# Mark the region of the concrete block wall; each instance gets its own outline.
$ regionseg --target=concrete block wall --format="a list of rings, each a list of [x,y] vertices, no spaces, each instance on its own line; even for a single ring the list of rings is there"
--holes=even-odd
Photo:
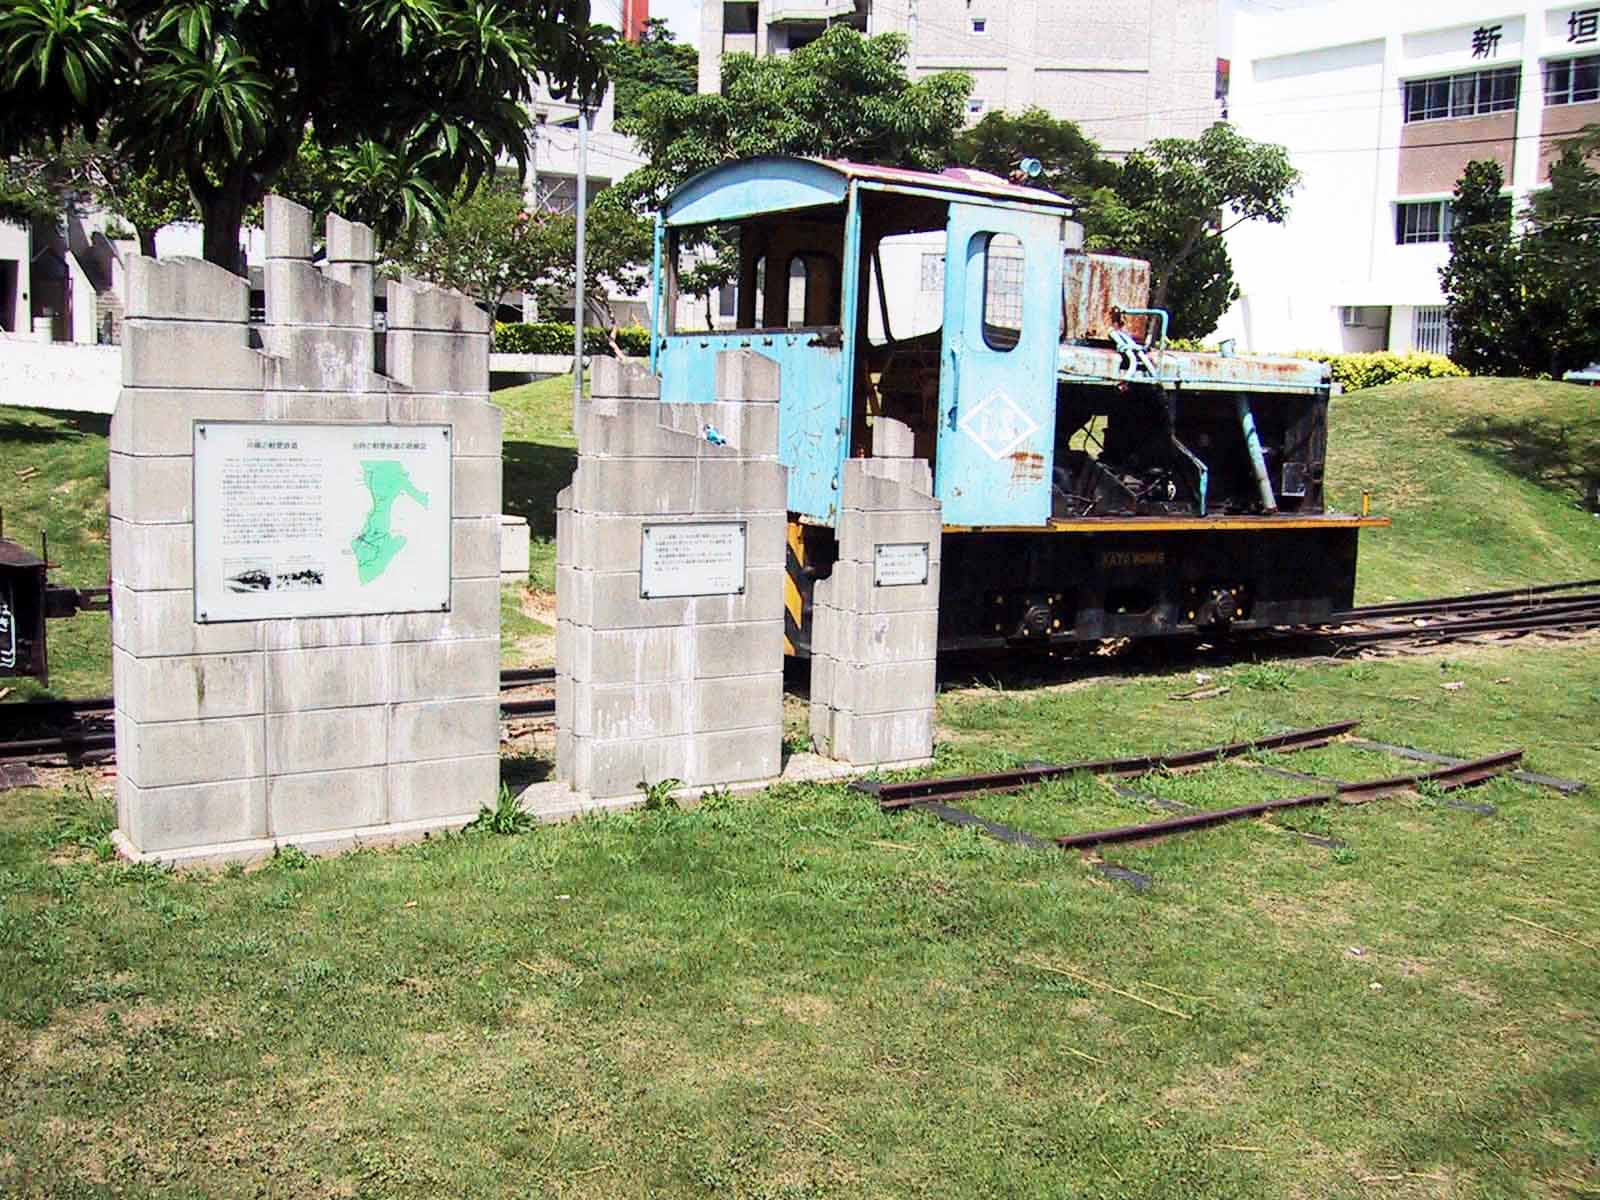
[[[407,280],[388,284],[388,376],[373,370],[372,276],[375,248],[371,229],[329,216],[324,268],[313,266],[311,213],[276,196],[266,200],[266,319],[252,348],[247,281],[202,260],[132,258],[129,263],[121,396],[111,423],[111,539],[119,845],[130,856],[183,862],[254,857],[285,843],[323,851],[463,824],[498,793],[501,418],[487,396],[489,319],[465,297]],[[452,426],[451,603],[444,612],[199,624],[194,619],[193,423],[202,420]]]
[[[595,801],[638,796],[638,786],[673,779],[690,788],[768,780],[781,771],[783,626],[787,472],[777,459],[778,372],[775,362],[740,350],[719,356],[716,396],[701,404],[662,404],[656,379],[640,366],[603,357],[594,360],[591,393],[577,413],[579,460],[572,484],[557,497],[557,777]],[[642,542],[645,525],[743,521],[746,527],[743,593],[649,598],[641,597]]]
[[[842,477],[837,559],[830,577],[816,581],[813,599],[810,730],[819,752],[854,766],[907,766],[925,764],[932,756],[942,519],[926,461],[904,457],[849,458]],[[927,582],[879,585],[874,576],[878,545],[928,545]],[[906,442],[887,428],[873,446],[878,453]]]

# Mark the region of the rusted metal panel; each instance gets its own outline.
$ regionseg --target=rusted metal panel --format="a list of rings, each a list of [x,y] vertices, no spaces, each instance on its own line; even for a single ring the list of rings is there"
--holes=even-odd
[[[1149,262],[1126,257],[1098,254],[1067,255],[1063,291],[1064,339],[1068,341],[1085,340],[1109,341],[1113,328],[1121,329],[1142,341],[1147,333],[1147,317],[1128,317],[1119,323],[1118,310],[1148,307],[1151,283],[1151,268]]]
[[[1153,377],[1142,374],[1136,365],[1127,363],[1120,352],[1107,347],[1074,344],[1069,340],[1060,347],[1058,373],[1061,379],[1076,383],[1112,385],[1131,379],[1176,385],[1187,389],[1256,392],[1292,392],[1302,394],[1326,394],[1331,384],[1328,366],[1315,360],[1238,356],[1181,351],[1153,352],[1149,357],[1158,373]]]

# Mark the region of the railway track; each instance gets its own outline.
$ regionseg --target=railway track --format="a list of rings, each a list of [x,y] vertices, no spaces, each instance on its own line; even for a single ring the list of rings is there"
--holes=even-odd
[[[116,746],[112,725],[114,709],[112,696],[79,699],[29,701],[0,705],[0,763],[62,758],[73,764],[111,761]],[[556,708],[553,696],[504,697],[501,702],[502,720],[553,716]],[[509,669],[501,673],[500,687],[503,693],[554,683],[554,667]],[[33,736],[17,736],[19,730]]]
[[[1600,629],[1600,578],[1531,587],[1363,606],[1339,612],[1324,624],[1235,633],[1233,643],[1256,651],[1322,649],[1338,650],[1432,645],[1485,638],[1505,638],[1534,634],[1563,635]],[[114,750],[111,696],[69,700],[47,700],[0,704],[0,762],[65,757],[69,762],[108,761]],[[556,709],[553,697],[505,696],[501,706],[503,719],[551,717]],[[553,667],[504,670],[500,683],[503,694],[554,682]]]

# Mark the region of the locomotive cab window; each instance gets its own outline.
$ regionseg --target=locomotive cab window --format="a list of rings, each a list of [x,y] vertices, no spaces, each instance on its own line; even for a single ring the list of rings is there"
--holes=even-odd
[[[1025,254],[1021,240],[1012,234],[993,234],[984,238],[982,282],[982,320],[983,340],[990,349],[1004,352],[1014,349],[1020,340],[1023,320],[1023,289]]]

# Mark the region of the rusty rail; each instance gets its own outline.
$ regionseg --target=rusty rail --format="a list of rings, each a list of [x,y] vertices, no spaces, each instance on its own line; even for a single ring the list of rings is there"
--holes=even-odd
[[[1350,720],[1256,739],[1177,753],[1083,761],[1065,764],[1038,764],[1006,772],[887,783],[865,780],[854,784],[855,789],[875,797],[883,810],[890,811],[921,803],[957,799],[968,795],[1013,791],[1077,773],[1120,776],[1140,775],[1156,769],[1187,770],[1257,751],[1275,750],[1292,751],[1322,746],[1357,727],[1359,720]]]
[[[1338,799],[1353,804],[1360,804],[1426,783],[1433,783],[1447,791],[1481,783],[1505,773],[1522,759],[1523,751],[1519,749],[1411,775],[1354,783],[1338,783],[1333,791],[1268,801],[1221,810],[1203,811],[1155,822],[1062,836],[1053,841],[1063,849],[1142,840],[1204,828],[1282,810],[1322,805]]]

